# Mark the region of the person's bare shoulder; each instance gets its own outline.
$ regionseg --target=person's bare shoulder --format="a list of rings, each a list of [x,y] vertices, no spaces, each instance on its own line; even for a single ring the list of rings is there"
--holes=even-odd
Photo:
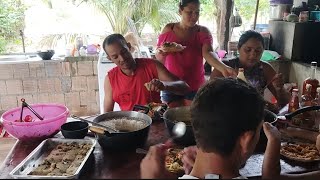
[[[268,82],[272,80],[276,74],[276,72],[272,65],[270,63],[263,61],[261,61],[261,62],[263,69],[264,74],[267,79]]]
[[[261,63],[265,72],[275,72],[275,70],[271,64],[267,62],[263,61],[261,61]]]
[[[168,23],[163,29],[161,33],[163,34],[164,33],[171,31],[173,26],[176,24],[174,23]]]
[[[204,26],[198,25],[200,29],[200,32],[207,33],[211,34],[210,30],[206,27]]]

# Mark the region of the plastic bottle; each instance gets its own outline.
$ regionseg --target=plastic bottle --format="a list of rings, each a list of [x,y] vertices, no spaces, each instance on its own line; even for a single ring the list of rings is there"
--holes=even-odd
[[[85,47],[81,47],[79,51],[79,55],[82,56],[86,56],[86,48]]]
[[[237,78],[242,80],[246,82],[247,84],[248,82],[244,74],[244,69],[243,68],[239,68]]]
[[[310,84],[306,84],[306,92],[301,98],[301,106],[304,107],[308,106],[312,106],[312,102],[314,98],[312,98],[311,93],[312,85]],[[310,111],[308,112],[306,112],[302,113],[303,125],[309,128],[311,128],[315,125],[315,121],[314,112]]]
[[[320,87],[318,87],[316,91],[317,91],[316,99],[315,97],[313,101],[312,100],[312,105],[317,106],[315,105],[320,105]]]
[[[298,108],[299,110],[299,91],[298,89],[294,89],[293,88],[292,93],[291,99],[289,103],[288,112],[293,112],[297,110]]]
[[[312,102],[314,98],[311,96],[311,92],[312,86],[311,84],[306,84],[306,88],[305,95],[304,93],[301,97],[301,106],[303,107],[308,106],[312,106]]]
[[[312,98],[315,98],[317,93],[316,90],[318,86],[319,88],[319,82],[316,78],[317,66],[317,62],[311,62],[311,69],[310,76],[306,79],[304,80],[303,85],[303,94],[307,93],[306,92],[306,86],[307,84],[311,84],[312,86],[311,90],[311,94]]]

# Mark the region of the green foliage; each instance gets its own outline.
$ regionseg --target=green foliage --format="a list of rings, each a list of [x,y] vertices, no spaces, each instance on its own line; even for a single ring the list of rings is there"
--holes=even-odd
[[[249,20],[254,17],[256,6],[256,0],[235,0],[235,6],[238,8],[240,16],[246,20],[248,21]],[[259,7],[259,12],[267,12],[269,9],[269,0],[260,0]]]
[[[5,48],[9,43],[14,42],[20,37],[19,34],[19,30],[23,30],[24,26],[24,12],[26,8],[20,0],[0,0],[0,49],[0,53],[5,51],[3,50],[7,49]]]
[[[215,9],[216,11],[214,4],[214,0],[202,0],[201,3],[201,15],[200,13],[201,17],[202,17],[208,20],[212,20],[214,18],[215,14]]]
[[[123,34],[127,32],[128,28],[128,18],[133,20],[139,34],[148,22],[152,26],[158,33],[164,25],[169,22],[176,21],[178,18],[177,12],[177,8],[178,0],[160,0],[162,1],[156,0],[87,0],[86,2],[93,6],[101,12],[106,15],[107,18],[112,27],[113,31],[119,33]]]

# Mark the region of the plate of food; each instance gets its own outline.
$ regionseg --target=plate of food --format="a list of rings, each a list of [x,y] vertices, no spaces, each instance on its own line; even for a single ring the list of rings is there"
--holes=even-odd
[[[175,42],[164,42],[159,49],[164,52],[178,52],[182,51],[187,47],[185,46],[184,46]]]
[[[320,155],[318,149],[317,149],[315,144],[303,143],[295,143],[293,144],[286,144],[282,145],[280,150],[280,154],[288,159],[297,161],[302,162],[311,162],[320,161]]]
[[[144,113],[148,115],[154,120],[160,120],[163,116],[164,112],[167,110],[168,106],[168,105],[164,103],[160,103],[152,102],[145,105],[134,105],[133,111],[136,111]]]
[[[184,172],[182,160],[183,151],[182,149],[170,148],[167,151],[167,155],[165,161],[166,166],[167,170],[173,173],[182,173]]]

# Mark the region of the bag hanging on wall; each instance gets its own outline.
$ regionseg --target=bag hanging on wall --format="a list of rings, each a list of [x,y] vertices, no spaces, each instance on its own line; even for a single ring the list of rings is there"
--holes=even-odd
[[[242,19],[239,13],[237,8],[235,7],[234,6],[233,17],[233,27],[240,27],[242,24]]]

